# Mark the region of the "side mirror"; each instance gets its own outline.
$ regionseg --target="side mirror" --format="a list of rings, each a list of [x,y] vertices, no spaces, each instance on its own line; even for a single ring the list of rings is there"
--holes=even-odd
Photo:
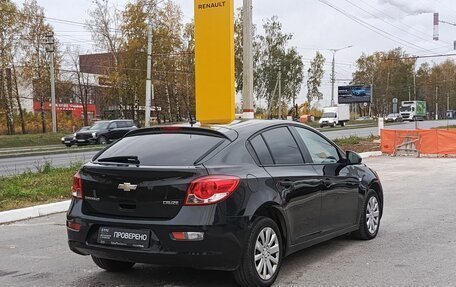
[[[355,152],[351,151],[347,151],[346,153],[347,163],[350,165],[357,165],[362,163],[362,159],[360,155]]]

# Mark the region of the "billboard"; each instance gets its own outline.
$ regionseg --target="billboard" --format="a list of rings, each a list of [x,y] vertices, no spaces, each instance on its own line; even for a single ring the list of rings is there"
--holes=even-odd
[[[371,98],[372,92],[371,86],[366,86],[359,85],[355,86],[339,86],[338,89],[338,102],[339,104],[362,103],[369,103],[371,102]]]

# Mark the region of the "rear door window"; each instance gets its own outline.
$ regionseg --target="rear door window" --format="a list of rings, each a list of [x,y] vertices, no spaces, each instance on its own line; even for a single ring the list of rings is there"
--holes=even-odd
[[[134,123],[131,121],[121,121],[123,122],[118,122],[119,127],[124,128],[128,128],[134,126]]]
[[[265,141],[268,147],[271,152],[274,163],[280,165],[292,165],[303,164],[304,162],[302,155],[295,140],[290,132],[287,127],[282,127],[266,131],[262,134]]]
[[[118,129],[119,128],[124,128],[128,127],[127,122],[123,121],[119,122],[117,122]]]
[[[271,165],[274,163],[268,148],[261,135],[260,135],[250,140],[250,142],[262,166],[263,165]]]
[[[127,137],[122,139],[115,143],[99,156],[96,160],[100,160],[113,157],[138,157],[141,166],[192,166],[198,160],[221,144],[227,139],[212,136],[181,133],[159,133],[146,135]]]

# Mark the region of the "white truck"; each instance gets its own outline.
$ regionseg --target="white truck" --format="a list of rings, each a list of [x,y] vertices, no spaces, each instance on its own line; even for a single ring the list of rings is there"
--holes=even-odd
[[[426,108],[426,102],[424,101],[403,101],[402,103],[401,101],[400,114],[404,121],[417,121],[415,120],[421,121],[425,120],[427,111]]]
[[[323,115],[319,122],[321,128],[325,127],[326,126],[335,127],[336,125],[345,126],[348,121],[349,121],[350,117],[350,109],[349,105],[339,105],[337,106],[331,107],[327,107],[323,109]]]

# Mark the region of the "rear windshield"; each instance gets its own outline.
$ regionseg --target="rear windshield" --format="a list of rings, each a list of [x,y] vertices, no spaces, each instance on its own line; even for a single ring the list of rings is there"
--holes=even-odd
[[[117,157],[137,157],[141,165],[146,166],[190,166],[213,149],[225,141],[225,139],[211,136],[180,133],[168,133],[164,134],[155,134],[127,137],[120,140],[111,146],[96,159],[98,162],[108,158]]]

